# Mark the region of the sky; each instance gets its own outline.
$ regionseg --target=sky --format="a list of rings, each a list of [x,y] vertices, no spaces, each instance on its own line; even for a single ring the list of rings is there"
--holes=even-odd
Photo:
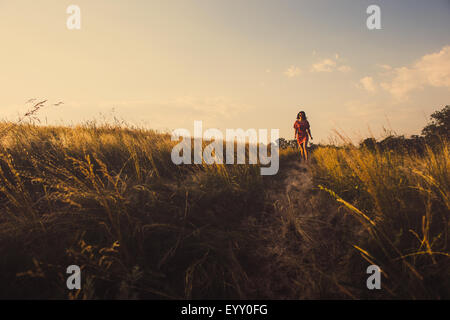
[[[49,99],[46,107],[39,112],[42,123],[70,125],[90,120],[112,121],[115,117],[133,125],[161,130],[185,128],[193,131],[194,120],[203,120],[203,128],[279,129],[281,136],[291,140],[294,136],[293,124],[298,111],[305,110],[315,142],[329,142],[335,129],[356,141],[368,136],[383,137],[386,129],[404,135],[419,134],[431,113],[450,103],[450,0],[417,1],[413,0],[328,0],[303,1],[299,0],[75,0],[0,0],[0,118],[14,120],[30,108],[29,99]],[[374,4],[381,8],[381,30],[367,29],[367,7]],[[70,15],[66,11],[69,5],[77,5],[81,11],[81,30],[68,30],[66,23]]]

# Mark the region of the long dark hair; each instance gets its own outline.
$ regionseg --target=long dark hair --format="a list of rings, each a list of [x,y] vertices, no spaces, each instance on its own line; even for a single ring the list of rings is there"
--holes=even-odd
[[[303,120],[307,120],[307,119],[306,115],[304,111],[300,111],[297,115],[297,119],[300,119],[300,116],[302,116]]]

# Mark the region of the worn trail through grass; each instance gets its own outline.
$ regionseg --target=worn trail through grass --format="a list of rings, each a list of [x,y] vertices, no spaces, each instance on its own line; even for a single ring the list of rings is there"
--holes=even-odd
[[[267,178],[265,182],[269,186],[266,191],[266,197],[267,205],[264,214],[259,217],[251,217],[245,222],[255,224],[254,228],[248,228],[255,231],[255,239],[259,246],[255,252],[258,259],[257,269],[250,277],[256,288],[255,296],[259,298],[286,299],[355,298],[354,294],[342,284],[348,277],[344,274],[340,274],[338,266],[346,263],[348,248],[346,237],[340,232],[346,224],[346,217],[338,213],[338,205],[329,201],[324,201],[323,195],[314,187],[311,169],[308,164],[300,163],[298,158],[285,160],[276,176]]]

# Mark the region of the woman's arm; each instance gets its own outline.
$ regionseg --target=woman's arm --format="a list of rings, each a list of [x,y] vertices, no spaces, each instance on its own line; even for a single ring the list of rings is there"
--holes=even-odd
[[[310,138],[313,139],[313,137],[312,137],[310,128],[307,129],[307,133],[308,133]]]

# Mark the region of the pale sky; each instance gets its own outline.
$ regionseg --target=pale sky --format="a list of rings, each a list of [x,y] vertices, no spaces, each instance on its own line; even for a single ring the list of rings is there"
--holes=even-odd
[[[0,0],[0,118],[12,120],[29,107],[25,102],[31,98],[48,99],[52,103],[64,101],[60,106],[48,105],[40,114],[40,119],[53,124],[73,124],[87,120],[118,117],[132,124],[158,129],[193,128],[193,120],[203,120],[203,128],[253,128],[280,129],[280,136],[291,139],[295,136],[292,127],[297,113],[303,109],[308,116],[315,142],[327,142],[334,129],[344,130],[346,134],[356,139],[368,136],[370,131],[379,138],[384,127],[405,135],[418,134],[432,112],[450,103],[450,0],[444,0],[370,0],[289,1],[283,0],[52,0]],[[371,3],[381,7],[381,30],[368,30],[366,9]],[[81,8],[81,30],[68,30],[66,9],[73,3]]]

